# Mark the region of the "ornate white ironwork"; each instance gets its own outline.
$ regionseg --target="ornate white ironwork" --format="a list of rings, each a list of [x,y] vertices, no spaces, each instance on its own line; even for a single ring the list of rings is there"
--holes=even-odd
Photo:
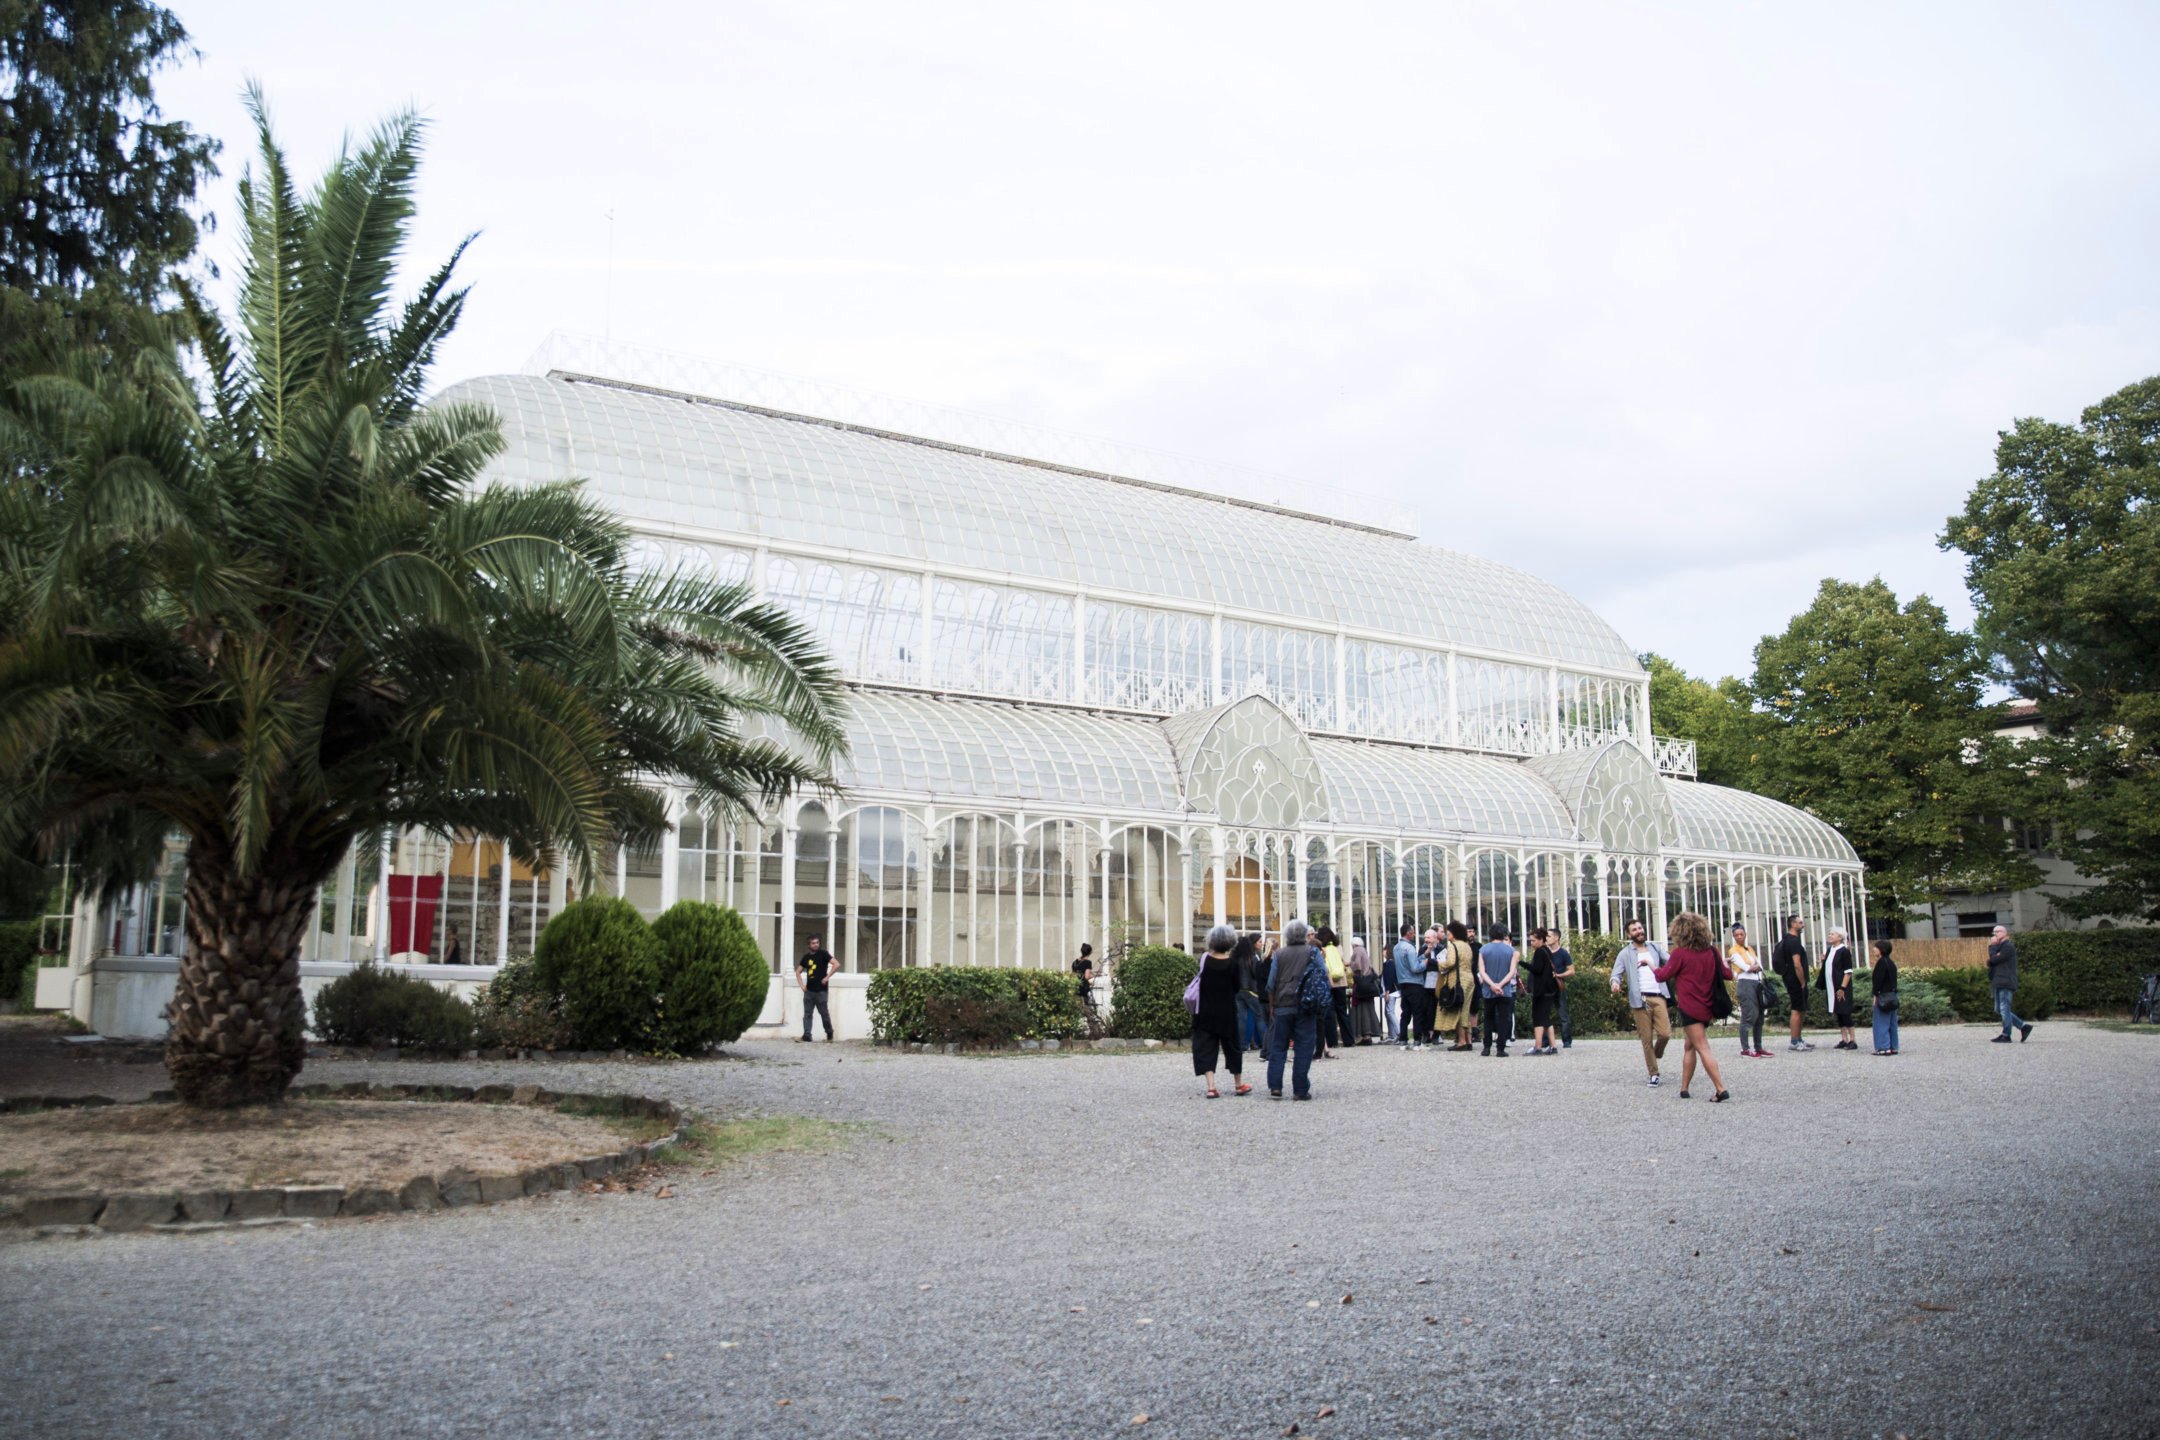
[[[1653,742],[1653,761],[1659,774],[1694,779],[1697,774],[1697,742],[1692,739],[1663,736],[1656,736]]]

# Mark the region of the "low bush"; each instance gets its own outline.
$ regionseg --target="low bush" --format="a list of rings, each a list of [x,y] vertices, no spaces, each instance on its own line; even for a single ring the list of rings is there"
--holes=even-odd
[[[1625,990],[1615,995],[1610,988],[1613,962],[1625,940],[1620,936],[1587,934],[1569,937],[1566,946],[1574,960],[1574,973],[1565,983],[1571,1034],[1581,1036],[1634,1032]],[[1527,1018],[1529,1007],[1525,1001],[1517,1005]]]
[[[1128,1038],[1175,1040],[1188,1038],[1192,1032],[1192,1015],[1185,1009],[1183,995],[1199,966],[1195,957],[1174,947],[1150,945],[1131,948],[1114,970],[1110,1023],[1111,1033]]]
[[[529,956],[515,958],[504,964],[473,1003],[476,1025],[476,1043],[483,1048],[553,1050],[570,1049],[575,1043],[569,1025],[559,1013],[556,995],[540,981],[536,965]]]
[[[959,1022],[961,1002],[990,1007],[987,1013],[1009,1032],[998,1043],[1015,1039],[1062,1039],[1081,1034],[1085,1027],[1076,979],[1065,971],[935,966],[878,971],[870,977],[866,996],[874,1038],[885,1043],[989,1043],[948,1039],[938,1032]],[[1000,1009],[1007,1004],[1018,1006],[1017,1014],[1008,1016]],[[933,1003],[942,1008],[933,1020]]]
[[[949,997],[933,996],[927,1000],[925,1010],[926,1038],[933,1043],[979,1046],[1006,1046],[1022,1038],[1028,1021],[1027,1005],[1015,994],[982,997],[972,996]]]
[[[364,961],[349,973],[326,984],[314,997],[314,1029],[320,1038],[331,1044],[371,1047],[393,1045],[403,1048],[457,1053],[471,1047],[476,1029],[473,1008],[456,996],[424,980]]]
[[[558,1007],[579,1048],[591,1050],[642,1049],[656,1042],[662,962],[661,946],[636,908],[624,899],[595,895],[566,905],[543,929],[533,956],[537,981],[558,998]]]
[[[659,1049],[688,1056],[737,1039],[756,1019],[765,1004],[771,977],[765,958],[749,928],[735,910],[701,901],[683,900],[661,915],[651,928],[660,949],[660,987],[653,1039]]]
[[[1927,979],[1901,972],[1899,980],[1899,1020],[1901,1026],[1943,1023],[1958,1018],[1947,993]]]

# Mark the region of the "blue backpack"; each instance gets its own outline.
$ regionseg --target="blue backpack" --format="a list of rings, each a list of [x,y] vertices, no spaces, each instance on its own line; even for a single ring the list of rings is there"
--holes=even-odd
[[[1331,1006],[1331,994],[1326,961],[1317,949],[1309,953],[1307,967],[1301,979],[1298,995],[1300,1009],[1307,1011],[1325,1010]]]

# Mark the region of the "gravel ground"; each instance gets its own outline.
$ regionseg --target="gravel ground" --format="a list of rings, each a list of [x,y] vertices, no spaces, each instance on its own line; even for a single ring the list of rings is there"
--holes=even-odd
[[[1201,1436],[1352,1435],[2150,1435],[2160,1431],[2160,1314],[2150,1289],[2160,1237],[2160,1039],[2046,1024],[2026,1046],[1991,1046],[1983,1028],[1915,1030],[1898,1059],[1828,1051],[1728,1064],[1737,1103],[1715,1107],[1646,1088],[1633,1040],[1584,1042],[1557,1059],[1360,1051],[1316,1068],[1316,1104],[1199,1100],[1182,1053],[947,1058],[771,1043],[744,1046],[750,1061],[578,1066],[578,1087],[670,1095],[714,1115],[793,1112],[865,1123],[838,1153],[764,1156],[651,1194],[550,1196],[479,1210],[233,1233],[0,1241],[0,1432],[40,1436],[1009,1435],[1131,1434]],[[565,1080],[563,1065],[311,1065],[312,1079]]]

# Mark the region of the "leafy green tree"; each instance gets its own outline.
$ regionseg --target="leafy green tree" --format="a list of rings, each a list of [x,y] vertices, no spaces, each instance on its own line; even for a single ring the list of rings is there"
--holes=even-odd
[[[1824,579],[1812,604],[1781,633],[1758,644],[1752,689],[1771,731],[1762,753],[1765,792],[1809,810],[1843,831],[1868,867],[1867,890],[1877,913],[1888,918],[1933,904],[1952,892],[2011,888],[2037,882],[2037,871],[2016,852],[2000,817],[2018,812],[2022,776],[1991,729],[1992,710],[1981,703],[1986,667],[1972,638],[1951,628],[1942,609],[1924,594],[1903,605],[1879,577],[1862,585]]]
[[[171,11],[135,0],[0,0],[0,279],[0,364],[67,328],[79,338],[108,337],[167,295],[173,275],[195,252],[201,227],[194,208],[199,186],[215,172],[216,143],[161,115],[152,90],[155,75],[190,54],[186,31]]]
[[[1694,677],[1666,658],[1649,652],[1639,658],[1649,674],[1650,710],[1655,733],[1697,742],[1697,779],[1707,783],[1754,789],[1763,783],[1764,747],[1773,737],[1764,720],[1754,709],[1752,697],[1744,681],[1728,676],[1714,683]]]
[[[751,803],[824,778],[842,739],[838,676],[807,630],[738,587],[632,568],[625,529],[573,484],[475,486],[503,442],[495,416],[472,406],[419,404],[431,360],[465,305],[450,257],[401,305],[390,292],[410,221],[421,124],[404,114],[340,157],[303,199],[254,97],[260,168],[239,187],[246,254],[235,320],[191,306],[200,366],[147,349],[125,368],[87,362],[8,385],[0,438],[17,456],[0,481],[0,845],[71,851],[105,884],[128,880],[163,833],[187,836],[186,940],[166,1058],[180,1096],[198,1106],[270,1101],[282,1095],[302,1063],[298,945],[315,912],[315,892],[353,842],[401,827],[493,834],[534,867],[570,863],[585,881],[619,840],[650,841],[667,823],[653,780],[673,776],[707,805]],[[748,724],[780,726],[787,741],[752,737]]]
[[[2027,760],[2042,788],[2035,818],[2054,820],[2059,851],[2098,884],[2057,902],[2074,915],[2124,914],[2160,921],[2160,375],[2133,384],[2086,410],[2077,426],[2025,418],[1999,437],[1995,472],[1976,486],[1963,513],[1950,517],[1939,543],[1967,556],[1967,581],[1978,611],[1977,635],[2003,678],[2019,695],[2037,702],[2047,734],[2027,747]]]

